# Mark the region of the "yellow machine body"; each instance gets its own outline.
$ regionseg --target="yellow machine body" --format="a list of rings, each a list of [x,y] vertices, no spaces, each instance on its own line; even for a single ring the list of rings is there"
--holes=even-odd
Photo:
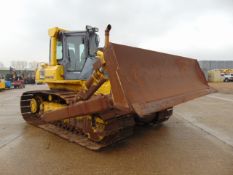
[[[5,89],[5,80],[4,79],[0,79],[0,90]]]
[[[85,82],[87,81],[81,80],[65,80],[64,77],[64,68],[62,65],[58,65],[57,60],[56,50],[57,38],[58,33],[66,30],[56,27],[49,29],[48,33],[50,37],[51,44],[50,51],[50,64],[42,63],[40,64],[36,70],[36,82],[39,84],[44,83],[48,84],[49,88],[52,89],[68,90],[75,91],[79,91],[85,89]],[[97,90],[96,94],[105,94],[103,95],[109,94],[111,89],[110,83],[111,82],[107,81]],[[97,53],[97,57],[102,63],[105,62],[103,53],[102,51],[98,51]]]

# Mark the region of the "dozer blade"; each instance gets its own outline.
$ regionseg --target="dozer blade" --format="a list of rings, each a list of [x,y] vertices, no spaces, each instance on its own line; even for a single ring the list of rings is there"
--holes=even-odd
[[[141,49],[127,46],[110,43],[104,52],[106,61],[106,66],[111,84],[113,103],[117,108],[131,112],[136,112],[141,117],[145,117],[156,112],[169,108],[181,103],[207,94],[211,92],[203,73],[200,68],[197,60],[173,55]]]

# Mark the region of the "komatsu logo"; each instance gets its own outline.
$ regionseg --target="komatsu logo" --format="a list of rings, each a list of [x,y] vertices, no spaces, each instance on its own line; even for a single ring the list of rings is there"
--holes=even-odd
[[[54,76],[47,76],[44,78],[49,79],[54,79]]]

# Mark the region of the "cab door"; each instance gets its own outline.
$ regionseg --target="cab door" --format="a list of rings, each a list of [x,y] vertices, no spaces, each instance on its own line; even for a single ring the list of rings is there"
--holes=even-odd
[[[70,33],[66,35],[65,36],[63,41],[64,45],[64,50],[65,66],[64,64],[65,70],[65,79],[70,80],[83,80],[87,79],[90,75],[92,71],[92,65],[94,61],[94,60],[89,58],[88,55],[88,50],[86,40],[86,33],[79,32],[81,33]]]

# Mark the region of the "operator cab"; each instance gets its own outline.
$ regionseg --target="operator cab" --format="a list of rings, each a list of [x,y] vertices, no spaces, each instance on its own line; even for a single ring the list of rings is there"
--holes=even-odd
[[[75,32],[61,31],[59,32],[57,38],[56,51],[57,63],[64,66],[64,78],[67,80],[85,80],[89,77],[92,72],[94,63],[96,58],[96,53],[98,49],[99,43],[99,37],[96,32],[98,32],[98,29],[90,26],[86,26],[86,31],[73,31]]]

